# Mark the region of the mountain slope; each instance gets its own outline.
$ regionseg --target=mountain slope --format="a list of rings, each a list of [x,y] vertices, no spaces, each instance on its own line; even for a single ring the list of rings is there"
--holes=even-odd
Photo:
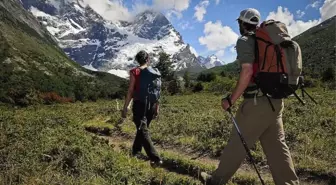
[[[7,0],[0,2],[0,10],[1,14],[0,25],[0,81],[0,101],[17,104],[26,105],[38,100],[40,95],[49,92],[54,92],[64,97],[68,97],[74,100],[78,100],[95,99],[99,97],[110,97],[115,96],[123,80],[115,76],[105,73],[100,73],[87,70],[76,63],[70,60],[58,46],[48,31],[44,29],[34,17],[24,9],[18,0]]]
[[[91,69],[94,68],[103,71],[108,71],[112,72],[117,69],[128,70],[138,64],[134,63],[134,56],[139,50],[143,49],[151,53],[153,63],[157,62],[159,53],[163,51],[170,55],[174,64],[175,70],[180,70],[188,68],[201,68],[196,57],[192,52],[189,45],[184,43],[181,36],[163,14],[152,11],[146,11],[139,14],[129,21],[120,21],[113,22],[106,20],[102,17],[89,6],[85,4],[83,0],[56,0],[52,1],[48,0],[44,1],[34,0],[22,0],[26,9],[30,10],[58,41],[60,47],[74,60],[83,66]]]
[[[206,73],[211,73],[222,74],[226,76],[230,75],[234,75],[233,76],[240,74],[239,73],[240,68],[238,63],[236,62],[231,62],[233,63],[229,63],[222,66],[219,66],[208,69],[202,72],[203,73],[208,74]]]
[[[294,38],[300,45],[302,51],[303,65],[303,69],[305,73],[313,76],[314,77],[321,77],[321,74],[329,67],[335,69],[336,41],[335,34],[336,36],[336,16],[331,18],[314,27],[313,27]]]

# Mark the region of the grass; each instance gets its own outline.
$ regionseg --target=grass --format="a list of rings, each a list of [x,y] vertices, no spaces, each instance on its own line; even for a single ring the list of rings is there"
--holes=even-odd
[[[151,126],[152,136],[155,142],[165,145],[175,145],[184,148],[190,148],[197,151],[206,153],[213,157],[218,157],[221,151],[225,146],[231,131],[232,124],[227,114],[223,113],[220,107],[219,101],[221,97],[208,93],[201,93],[190,95],[169,97],[163,100],[161,111],[160,119],[153,122]],[[320,104],[316,105],[307,99],[307,105],[303,106],[295,99],[288,99],[285,103],[285,110],[283,118],[287,142],[293,155],[296,168],[300,174],[312,173],[316,176],[329,174],[329,177],[336,172],[336,145],[335,136],[336,130],[334,115],[335,117],[335,94],[331,91],[325,91],[314,89],[310,90],[310,92]],[[253,153],[260,165],[266,164],[266,159],[259,143],[252,149]],[[123,133],[134,134],[134,125],[129,119],[122,127]]]
[[[77,104],[73,105],[53,106],[40,106],[21,109],[11,109],[7,107],[1,107],[0,128],[1,128],[0,159],[1,163],[0,170],[0,184],[103,184],[173,184],[200,184],[193,178],[169,172],[159,168],[155,169],[151,168],[148,163],[143,162],[122,153],[115,152],[104,140],[87,134],[80,123],[91,118],[97,112],[93,111],[91,113],[81,112],[76,112],[82,108],[86,110],[94,107],[86,105]],[[77,110],[73,110],[74,106]]]
[[[16,108],[0,105],[0,184],[125,184],[125,180],[130,184],[197,184],[201,183],[197,180],[197,170],[212,171],[215,166],[194,161],[174,153],[160,152],[167,165],[166,169],[158,168],[151,168],[147,162],[129,157],[127,152],[116,151],[103,140],[85,131],[84,127],[104,128],[108,130],[107,134],[112,134],[116,126],[104,122],[109,119],[113,123],[117,123],[120,117],[116,100],[81,103],[53,105],[37,105],[24,108]],[[152,137],[156,143],[166,146],[173,146],[180,150],[187,150],[207,154],[213,157],[217,157],[225,146],[231,130],[232,124],[229,120],[228,115],[221,110],[219,102],[220,96],[209,93],[200,93],[188,95],[163,97],[160,117],[151,124]],[[335,138],[335,97],[333,92],[311,89],[310,93],[319,101],[320,105],[315,105],[309,102],[306,106],[302,106],[294,99],[286,100],[286,109],[284,115],[284,124],[288,143],[294,158],[295,166],[300,176],[331,183],[335,170],[336,143]],[[233,183],[242,184],[259,182],[255,175],[238,173],[232,180]],[[121,126],[121,133],[134,137],[135,128],[131,120],[131,112],[129,117]],[[253,154],[256,158],[259,166],[264,166],[267,162],[258,143],[253,149]],[[118,107],[122,107],[121,101]]]
[[[204,162],[204,161],[193,160],[188,156],[184,154],[178,153],[175,151],[166,151],[160,148],[159,155],[162,157],[163,163],[162,167],[170,171],[190,176],[195,178],[200,179],[201,172],[205,172],[210,173],[215,170],[216,166],[213,162],[208,161]],[[252,184],[250,185],[260,184],[259,180],[256,174],[252,171],[245,171],[239,170],[227,184],[245,184],[243,185]],[[263,178],[267,184],[274,184],[269,176],[265,178],[263,173]],[[130,146],[124,146],[122,143],[124,151],[129,151]],[[144,154],[141,158],[146,159]]]

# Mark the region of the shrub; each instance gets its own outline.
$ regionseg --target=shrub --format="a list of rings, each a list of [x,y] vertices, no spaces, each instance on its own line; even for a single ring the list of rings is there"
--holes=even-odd
[[[209,73],[205,73],[207,74],[202,73],[197,77],[197,81],[208,82],[214,81],[216,78],[216,74],[213,72]]]
[[[47,93],[42,93],[41,92],[40,97],[44,102],[45,104],[62,103],[72,103],[74,102],[72,98],[62,97],[55,92],[45,92]]]
[[[189,88],[191,84],[189,83],[191,83],[190,80],[190,74],[187,70],[184,74],[183,78],[185,83],[185,85],[184,83],[185,88]]]
[[[14,104],[20,106],[26,106],[34,104],[39,103],[39,98],[36,96],[37,94],[35,90],[30,88],[21,87],[18,87],[14,88],[9,88],[7,91],[7,93],[2,93],[1,101],[8,103]]]
[[[232,91],[232,90],[235,86],[235,80],[230,79],[225,77],[226,78],[216,79],[216,80],[209,83],[208,86],[207,90],[213,92],[215,92],[224,93],[228,91]]]
[[[223,71],[221,71],[220,74],[220,76],[225,77],[227,76],[225,72]]]
[[[170,55],[164,52],[160,52],[159,55],[159,61],[155,66],[160,72],[162,76],[162,80],[167,81],[169,81],[173,79],[174,77],[174,73],[172,64],[173,64],[170,58]]]
[[[325,82],[331,82],[335,81],[335,69],[333,67],[329,67],[323,72],[322,76],[322,80]]]
[[[204,88],[202,83],[200,82],[199,82],[194,86],[193,91],[194,92],[198,92],[203,91]]]
[[[310,76],[306,76],[308,77],[305,77],[304,81],[305,87],[320,87],[321,85],[321,81],[317,79],[311,78]]]
[[[174,79],[168,82],[167,90],[169,94],[174,95],[182,92],[181,82],[178,79],[174,78]]]

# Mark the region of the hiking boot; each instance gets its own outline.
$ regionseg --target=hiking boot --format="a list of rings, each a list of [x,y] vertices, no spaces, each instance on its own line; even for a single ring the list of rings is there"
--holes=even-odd
[[[201,175],[201,179],[200,179],[202,183],[204,183],[206,185],[212,185],[211,181],[212,177],[212,176],[205,172],[201,172],[200,177]]]
[[[161,160],[157,161],[151,161],[150,164],[152,167],[157,167],[162,165],[163,163],[163,161]]]

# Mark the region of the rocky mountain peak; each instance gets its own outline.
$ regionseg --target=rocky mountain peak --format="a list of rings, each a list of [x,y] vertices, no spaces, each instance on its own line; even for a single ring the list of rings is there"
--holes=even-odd
[[[132,21],[117,21],[113,22],[105,19],[97,12],[81,0],[22,0],[24,7],[30,11],[48,30],[58,41],[59,46],[64,50],[67,55],[80,64],[91,69],[95,69],[104,71],[121,70],[128,70],[136,65],[132,59],[139,50],[145,50],[153,56],[154,61],[158,60],[159,52],[165,52],[171,56],[176,70],[182,70],[191,66],[195,68],[201,67],[198,63],[196,56],[191,51],[189,45],[185,43],[180,35],[169,21],[162,13],[151,10],[147,10],[136,15]]]

